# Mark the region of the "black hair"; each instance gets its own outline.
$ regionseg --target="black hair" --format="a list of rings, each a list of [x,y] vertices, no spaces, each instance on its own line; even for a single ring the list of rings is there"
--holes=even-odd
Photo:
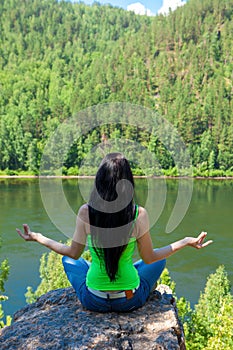
[[[102,161],[96,175],[94,188],[90,196],[90,199],[88,204],[91,236],[92,245],[98,257],[104,260],[106,271],[111,281],[115,281],[117,275],[119,260],[128,243],[135,214],[135,209],[133,197],[134,191],[134,181],[131,169],[128,160],[120,153],[109,153]]]

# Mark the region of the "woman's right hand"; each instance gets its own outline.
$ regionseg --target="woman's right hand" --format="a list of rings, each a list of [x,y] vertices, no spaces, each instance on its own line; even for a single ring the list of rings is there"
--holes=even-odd
[[[23,224],[23,226],[24,232],[20,231],[22,230],[16,229],[16,230],[19,235],[26,241],[36,241],[36,238],[38,234],[34,232],[31,232],[31,231],[28,225],[27,224]]]
[[[194,238],[195,237],[186,237],[185,240],[187,241],[187,245],[197,249],[200,249],[205,247],[209,245],[214,242],[211,240],[210,240],[204,243],[204,241],[207,235],[207,232],[201,232],[198,237]]]

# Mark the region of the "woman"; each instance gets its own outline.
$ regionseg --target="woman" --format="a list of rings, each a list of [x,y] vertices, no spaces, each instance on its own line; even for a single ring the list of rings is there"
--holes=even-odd
[[[64,256],[62,260],[66,274],[83,306],[92,311],[105,312],[113,311],[120,312],[125,312],[136,309],[144,305],[164,269],[166,258],[185,247],[190,246],[198,249],[208,246],[212,241],[203,243],[207,233],[203,231],[197,238],[187,237],[159,249],[153,249],[151,237],[149,231],[149,222],[146,210],[142,207],[134,204],[133,198],[134,190],[134,181],[128,160],[120,153],[113,153],[107,155],[102,161],[96,175],[94,188],[91,194],[89,202],[81,207],[78,214],[75,232],[70,246],[52,240],[39,233],[32,232],[27,224],[23,225],[24,233],[17,229],[18,234],[27,241],[35,241]],[[80,257],[87,241],[92,258],[92,264]],[[133,264],[133,254],[136,243],[142,260]]]

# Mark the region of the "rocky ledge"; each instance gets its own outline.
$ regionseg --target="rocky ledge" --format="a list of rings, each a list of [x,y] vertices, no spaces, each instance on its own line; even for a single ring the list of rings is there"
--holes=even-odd
[[[19,349],[36,350],[68,349],[73,350],[77,349],[82,350],[97,349],[106,350],[140,350],[144,349],[157,350],[169,350],[178,349],[185,350],[185,345],[182,327],[178,319],[175,302],[170,289],[164,285],[159,285],[150,298],[144,307],[130,313],[112,313],[104,314],[92,312],[83,309],[72,288],[59,289],[48,293],[42,296],[34,303],[27,306],[15,313],[12,325],[1,330],[0,335],[0,349],[14,350]]]

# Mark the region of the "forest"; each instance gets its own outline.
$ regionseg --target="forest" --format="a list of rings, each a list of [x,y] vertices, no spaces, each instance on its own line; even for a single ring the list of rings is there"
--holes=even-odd
[[[96,3],[91,6],[63,1],[51,0],[0,0],[0,174],[38,174],[42,155],[47,140],[57,127],[67,118],[91,106],[115,102],[125,102],[142,106],[160,114],[174,126],[184,141],[191,157],[194,176],[233,176],[233,88],[232,84],[233,66],[233,0],[191,0],[184,6],[166,16],[161,15],[152,17],[140,16],[122,9]],[[75,141],[68,153],[63,165],[63,175],[80,174],[80,166],[86,154],[101,141],[103,134],[108,138],[127,138],[141,144],[154,153],[165,174],[177,175],[174,160],[166,146],[153,132],[149,133],[141,128],[118,124],[95,128]],[[133,168],[135,174],[143,174],[143,169]],[[152,166],[151,175],[155,171]]]

